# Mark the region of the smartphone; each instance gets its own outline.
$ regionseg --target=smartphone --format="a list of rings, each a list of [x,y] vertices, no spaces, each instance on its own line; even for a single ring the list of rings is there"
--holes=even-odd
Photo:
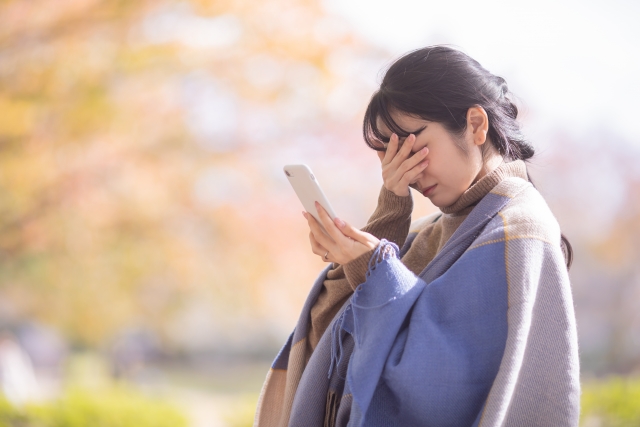
[[[334,211],[311,170],[306,164],[297,164],[295,165],[285,165],[283,169],[285,174],[302,204],[306,212],[310,213],[321,224],[319,216],[315,206],[316,201],[324,208],[333,220],[336,216]]]

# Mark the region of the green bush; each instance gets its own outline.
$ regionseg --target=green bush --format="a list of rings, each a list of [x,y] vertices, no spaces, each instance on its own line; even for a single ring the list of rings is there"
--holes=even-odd
[[[63,397],[58,400],[42,404],[32,404],[21,408],[17,408],[0,399],[0,427],[180,427],[186,427],[188,423],[186,418],[179,410],[167,403],[149,398],[129,389],[117,387],[98,392],[90,392],[77,390],[66,393]]]
[[[628,378],[612,377],[604,380],[586,381],[582,387],[582,400],[581,425],[588,427],[592,426],[605,427],[640,427],[640,378]]]

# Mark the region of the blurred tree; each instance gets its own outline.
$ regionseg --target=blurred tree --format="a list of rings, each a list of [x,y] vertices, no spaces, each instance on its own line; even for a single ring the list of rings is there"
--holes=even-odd
[[[64,0],[54,2],[9,0],[0,3],[0,295],[0,318],[6,322],[30,317],[58,326],[79,344],[96,345],[119,329],[133,325],[154,329],[175,345],[197,345],[204,339],[229,334],[229,319],[259,317],[266,306],[272,313],[274,300],[287,297],[278,303],[299,302],[308,288],[290,294],[291,284],[311,279],[321,265],[305,249],[303,221],[293,226],[287,218],[298,214],[295,209],[279,210],[294,199],[281,194],[283,180],[278,176],[283,154],[300,146],[303,131],[307,149],[321,153],[350,151],[343,135],[371,90],[371,83],[352,79],[367,62],[380,56],[355,39],[338,19],[327,16],[317,2],[304,0],[147,2]],[[192,319],[195,305],[203,309],[203,318]],[[285,308],[295,313],[298,304]]]

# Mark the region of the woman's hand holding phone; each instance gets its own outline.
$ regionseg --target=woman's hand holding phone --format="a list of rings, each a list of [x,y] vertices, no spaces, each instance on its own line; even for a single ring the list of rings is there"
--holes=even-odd
[[[323,261],[345,264],[351,261],[377,247],[380,242],[376,237],[368,233],[362,231],[354,227],[337,217],[332,220],[326,211],[320,204],[316,202],[316,209],[320,218],[321,224],[311,215],[307,212],[303,212],[304,217],[307,219],[310,229],[309,237],[313,253],[322,257]]]
[[[411,155],[416,138],[414,134],[410,134],[405,140],[402,147],[398,148],[399,144],[399,139],[396,133],[392,134],[386,151],[382,152],[377,152],[382,164],[382,174],[384,185],[386,189],[401,197],[408,196],[410,192],[409,186],[415,182],[428,165],[428,160],[424,160],[428,153],[428,148],[424,147],[413,155]]]

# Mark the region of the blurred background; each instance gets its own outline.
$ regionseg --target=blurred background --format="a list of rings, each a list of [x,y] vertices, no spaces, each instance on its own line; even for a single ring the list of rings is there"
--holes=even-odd
[[[570,273],[577,317],[584,388],[583,426],[640,426],[640,138],[638,134],[640,3],[631,0],[518,2],[489,0],[483,2],[326,0],[198,0],[170,1],[76,0],[0,0],[0,395],[0,426],[177,426],[210,427],[251,425],[258,393],[271,361],[293,328],[307,292],[324,264],[311,253],[300,205],[282,172],[283,164],[301,162],[312,167],[338,214],[361,227],[374,209],[381,182],[377,157],[362,141],[360,126],[364,110],[386,67],[404,52],[430,44],[445,43],[461,48],[494,73],[504,77],[518,97],[523,127],[537,151],[528,169],[573,246],[576,258]],[[436,210],[426,198],[414,193],[416,218]]]

